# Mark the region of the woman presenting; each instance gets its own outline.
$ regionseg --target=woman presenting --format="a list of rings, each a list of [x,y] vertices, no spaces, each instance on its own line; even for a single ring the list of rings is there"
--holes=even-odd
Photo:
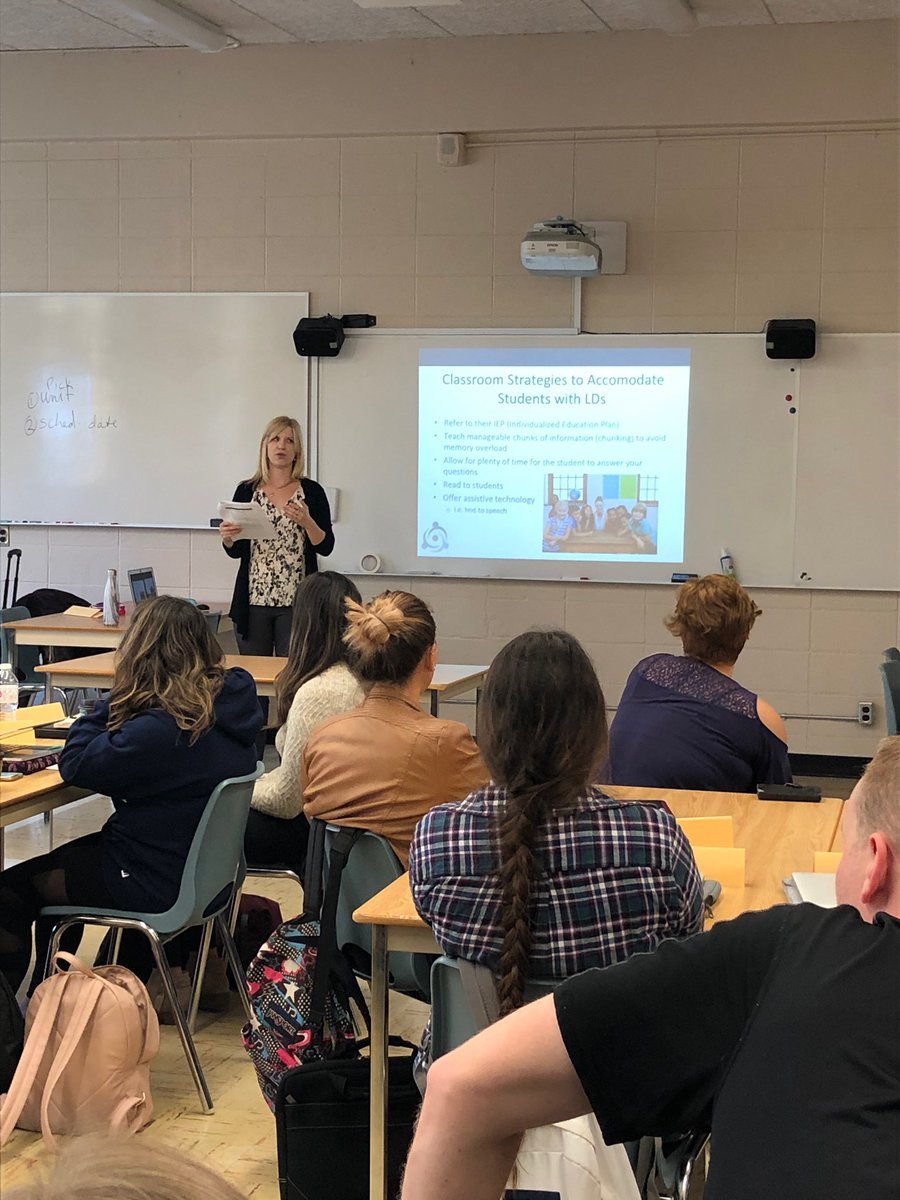
[[[241,525],[224,521],[219,528],[227,555],[240,560],[230,612],[240,653],[250,655],[275,655],[284,657],[288,654],[294,597],[301,581],[318,570],[317,555],[329,556],[334,546],[329,505],[322,486],[305,476],[302,436],[298,423],[288,416],[278,416],[268,423],[261,440],[256,474],[238,485],[232,500],[239,502],[256,501],[263,508],[276,530],[275,538],[255,542],[241,537]]]

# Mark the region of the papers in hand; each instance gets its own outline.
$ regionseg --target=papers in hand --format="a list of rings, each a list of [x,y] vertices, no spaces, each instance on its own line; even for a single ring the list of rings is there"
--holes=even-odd
[[[256,502],[219,501],[218,512],[223,521],[241,526],[241,531],[234,540],[250,539],[257,540],[267,540],[276,536],[275,529],[263,508]]]
[[[794,872],[792,876],[783,881],[785,893],[790,902],[796,904],[804,902],[810,902],[822,907],[833,907],[837,906],[836,889],[836,876],[832,873]]]

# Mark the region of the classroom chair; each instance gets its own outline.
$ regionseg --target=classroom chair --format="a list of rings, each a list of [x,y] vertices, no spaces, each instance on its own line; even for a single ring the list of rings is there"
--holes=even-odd
[[[45,680],[34,670],[40,663],[40,646],[17,646],[14,630],[2,628],[5,623],[30,619],[31,613],[24,605],[16,605],[11,607],[0,609],[0,661],[11,663],[17,674],[21,673],[19,684],[20,705],[32,702],[38,694],[42,694],[45,701],[49,702]]]
[[[226,918],[243,876],[243,841],[254,781],[264,772],[260,763],[252,774],[222,781],[211,794],[197,829],[184,868],[179,895],[169,911],[152,913],[73,906],[50,906],[41,910],[41,917],[53,921],[44,977],[49,975],[63,932],[72,925],[91,924],[115,929],[112,960],[116,961],[122,929],[138,930],[148,938],[204,1114],[213,1113],[213,1104],[192,1035],[213,928],[217,931],[235,980],[243,980],[244,974]],[[162,946],[188,929],[198,926],[203,929],[187,1016],[178,1004],[171,972]],[[252,1018],[245,987],[238,989],[248,1019]]]
[[[475,1012],[467,996],[458,959],[442,955],[432,961],[430,977],[432,1010],[431,1017],[431,1058],[435,1060],[454,1049],[488,1026],[490,1021],[484,1005]],[[560,981],[535,979],[527,982],[525,990],[526,1001],[535,1000],[553,991]]]
[[[433,1061],[454,1049],[491,1024],[495,996],[485,996],[484,988],[492,987],[492,977],[485,967],[470,973],[467,993],[459,960],[443,955],[433,961],[431,971],[431,1057]],[[625,1148],[641,1188],[651,1181],[646,1194],[658,1196],[658,1200],[687,1200],[694,1166],[708,1139],[706,1134],[692,1133],[669,1139],[645,1138],[638,1142],[626,1143]],[[547,995],[562,981],[536,980],[528,981],[525,990],[526,1003]]]
[[[883,659],[886,661],[896,661],[900,662],[900,648],[894,646],[884,648],[883,655]]]
[[[900,660],[889,659],[879,664],[884,691],[887,733],[892,736],[900,733]]]
[[[371,927],[353,922],[352,913],[405,872],[388,840],[366,830],[352,848],[342,877],[336,920],[338,945],[348,956],[357,975],[369,980],[371,972]],[[430,993],[429,972],[433,956],[393,951],[389,956],[389,979],[391,988],[428,1000]],[[331,847],[340,827],[327,824],[324,831],[326,869],[330,859]]]

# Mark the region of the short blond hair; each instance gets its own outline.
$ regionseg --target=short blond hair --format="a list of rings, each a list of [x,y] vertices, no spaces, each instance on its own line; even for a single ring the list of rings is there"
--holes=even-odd
[[[74,1139],[65,1146],[54,1162],[50,1174],[44,1179],[30,1180],[24,1185],[4,1194],[5,1200],[108,1200],[113,1196],[118,1200],[246,1200],[242,1193],[209,1168],[173,1147],[149,1140],[145,1134],[139,1137],[91,1135]]]
[[[296,419],[284,415],[276,417],[269,421],[265,428],[260,442],[257,469],[250,481],[254,486],[268,482],[269,474],[267,451],[268,440],[289,426],[294,435],[296,445],[298,449],[291,473],[291,478],[297,480],[303,477],[305,468],[303,434],[300,426]]]
[[[762,612],[735,578],[719,574],[711,574],[683,584],[677,593],[675,611],[664,622],[670,632],[681,640],[685,654],[710,664],[727,664],[735,662],[743,649],[755,621]]]
[[[882,739],[879,743],[874,756],[864,772],[857,795],[856,828],[859,837],[866,837],[877,831],[884,833],[896,847],[900,848],[900,736],[894,735]]]

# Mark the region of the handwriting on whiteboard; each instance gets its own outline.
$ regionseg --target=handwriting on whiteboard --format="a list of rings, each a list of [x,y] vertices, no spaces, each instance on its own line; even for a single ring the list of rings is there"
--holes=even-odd
[[[108,413],[98,413],[92,410],[90,379],[78,381],[63,375],[47,377],[40,386],[28,392],[26,399],[27,414],[24,420],[24,431],[27,437],[43,431],[113,430],[118,428],[118,418]]]

